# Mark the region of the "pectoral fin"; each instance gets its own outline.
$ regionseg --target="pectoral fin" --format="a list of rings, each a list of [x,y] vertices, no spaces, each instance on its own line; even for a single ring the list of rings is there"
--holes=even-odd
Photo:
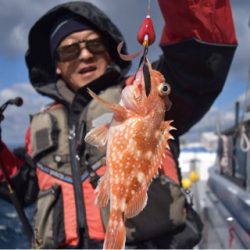
[[[95,202],[100,208],[107,206],[109,199],[109,188],[110,190],[109,183],[109,172],[108,168],[107,168],[105,173],[101,178],[99,183],[95,191],[97,194],[97,196]]]
[[[89,144],[102,149],[106,148],[107,140],[108,136],[109,124],[105,124],[101,126],[96,128],[91,129],[86,135],[84,140]]]
[[[145,187],[141,192],[135,195],[127,205],[125,212],[125,214],[126,218],[130,218],[134,217],[140,213],[143,210],[147,203],[148,197],[147,193],[147,189]]]

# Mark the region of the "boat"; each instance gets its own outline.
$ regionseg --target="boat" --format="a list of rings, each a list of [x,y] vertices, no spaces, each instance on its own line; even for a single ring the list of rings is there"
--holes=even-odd
[[[199,209],[203,219],[204,226],[203,238],[198,248],[241,249],[250,249],[250,140],[250,111],[246,112],[243,117],[239,120],[239,103],[236,103],[235,114],[235,125],[227,129],[222,132],[218,133],[218,141],[217,156],[213,167],[208,168],[208,177],[206,182],[197,183],[196,189],[196,199],[199,199]]]

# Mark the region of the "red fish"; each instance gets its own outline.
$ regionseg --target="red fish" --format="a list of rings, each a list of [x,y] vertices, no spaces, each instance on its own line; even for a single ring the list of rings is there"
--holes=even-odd
[[[152,69],[150,65],[151,90],[148,97],[146,96],[144,78],[141,71],[138,72],[136,78],[132,84],[125,87],[122,92],[119,104],[111,104],[100,98],[89,89],[90,95],[108,109],[114,113],[111,123],[91,130],[85,137],[86,142],[100,148],[106,147],[106,172],[102,177],[97,188],[97,197],[96,202],[101,207],[105,207],[110,199],[110,215],[104,243],[104,249],[124,249],[126,236],[125,223],[125,219],[136,216],[147,205],[147,191],[152,180],[158,173],[164,153],[168,147],[168,139],[173,139],[169,131],[175,128],[170,125],[172,121],[164,121],[165,112],[170,108],[171,103],[168,97],[170,90],[169,84],[165,83],[165,79],[161,73]]]

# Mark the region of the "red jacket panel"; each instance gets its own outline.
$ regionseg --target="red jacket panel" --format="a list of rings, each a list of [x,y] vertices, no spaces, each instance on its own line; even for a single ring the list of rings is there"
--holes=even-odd
[[[0,142],[0,166],[1,164],[0,173],[0,181],[4,180],[4,175],[1,169],[2,168],[4,168],[6,173],[8,176],[12,176],[16,175],[18,171],[22,166],[24,162],[20,159],[18,158],[12,153],[10,151],[7,147],[3,142]]]
[[[163,45],[174,43],[193,38],[210,43],[233,44],[237,43],[229,0],[164,0],[158,0],[165,21],[165,25],[160,44]]]

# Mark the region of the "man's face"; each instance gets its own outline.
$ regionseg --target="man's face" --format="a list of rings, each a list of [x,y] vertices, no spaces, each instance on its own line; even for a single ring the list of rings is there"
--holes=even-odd
[[[68,60],[69,59],[60,61],[60,58],[57,64],[56,73],[66,82],[71,89],[75,91],[91,82],[99,77],[104,74],[106,67],[110,62],[110,57],[106,49],[102,52],[97,52],[99,53],[91,52],[86,46],[85,42],[79,44],[81,49],[79,53],[75,58]],[[58,48],[61,48],[65,46],[71,45],[80,41],[88,41],[93,40],[100,39],[99,34],[92,30],[86,30],[82,31],[73,33],[68,36],[59,44]]]

